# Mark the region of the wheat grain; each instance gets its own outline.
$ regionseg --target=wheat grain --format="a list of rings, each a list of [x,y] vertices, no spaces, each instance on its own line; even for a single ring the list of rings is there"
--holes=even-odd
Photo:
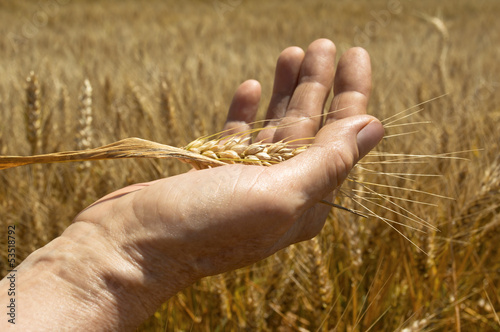
[[[205,139],[198,139],[192,142],[185,147],[186,150],[200,154],[230,164],[238,163],[250,165],[255,165],[270,166],[273,164],[282,162],[291,158],[299,154],[307,149],[308,145],[303,145],[298,147],[294,147],[290,144],[285,142],[267,143],[258,142],[247,145],[251,137],[236,136],[238,137],[232,137],[224,142],[224,139],[207,140]]]

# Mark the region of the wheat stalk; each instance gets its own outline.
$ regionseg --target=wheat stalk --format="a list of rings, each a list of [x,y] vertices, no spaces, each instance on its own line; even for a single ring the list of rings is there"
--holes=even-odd
[[[32,164],[45,163],[53,163],[100,160],[132,158],[175,158],[190,163],[194,166],[200,168],[221,166],[226,164],[226,163],[206,157],[205,156],[182,149],[138,138],[127,138],[101,147],[79,151],[72,151],[30,156],[4,156],[0,157],[0,169],[3,169]]]
[[[136,158],[174,158],[190,164],[197,169],[201,169],[238,163],[250,165],[259,165],[268,166],[289,159],[305,150],[308,146],[303,146],[291,149],[287,143],[281,142],[269,144],[265,143],[256,143],[246,146],[242,144],[246,139],[233,138],[223,144],[221,139],[210,140],[198,139],[192,142],[182,149],[138,138],[128,138],[101,147],[79,151],[72,151],[30,156],[0,156],[0,169],[4,169],[32,164],[102,160],[113,159]]]

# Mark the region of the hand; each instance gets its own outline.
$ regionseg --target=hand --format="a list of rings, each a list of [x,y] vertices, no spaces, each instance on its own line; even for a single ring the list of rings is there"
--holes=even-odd
[[[323,199],[332,197],[332,193],[342,182],[357,161],[376,145],[383,135],[383,128],[379,121],[365,114],[371,86],[369,57],[364,50],[357,48],[347,51],[341,59],[335,75],[335,45],[327,40],[317,40],[310,45],[306,52],[294,47],[284,50],[278,61],[272,99],[268,108],[266,129],[259,133],[257,140],[275,141],[316,136],[314,143],[307,151],[283,163],[269,167],[241,165],[231,165],[188,173],[122,189],[101,199],[78,215],[74,224],[60,237],[66,241],[65,248],[79,257],[85,254],[96,258],[92,267],[80,266],[84,271],[68,279],[81,290],[87,287],[102,294],[84,308],[91,312],[92,306],[107,314],[95,315],[94,323],[111,328],[134,328],[155,311],[158,306],[171,296],[200,278],[242,267],[262,259],[291,244],[314,237],[323,226],[330,207],[317,203]],[[249,127],[255,117],[260,97],[260,85],[254,81],[246,81],[237,90],[229,111],[225,129],[241,131]],[[333,84],[335,94],[324,126],[320,116]],[[286,128],[275,129],[274,125],[291,123],[300,120],[304,120]],[[92,240],[82,235],[82,230],[92,235]],[[92,254],[92,247],[102,251]],[[78,259],[73,259],[73,264],[78,267]]]
[[[367,153],[383,136],[382,126],[375,118],[364,116],[371,85],[369,56],[363,49],[351,49],[342,57],[335,76],[335,45],[327,40],[318,40],[311,44],[306,53],[295,47],[286,49],[279,57],[272,99],[267,112],[268,127],[258,135],[257,140],[275,141],[317,136],[314,145],[302,154],[286,162],[270,167],[232,165],[189,173],[124,189],[100,201],[79,215],[75,221],[98,225],[103,231],[103,237],[115,243],[118,250],[143,272],[150,284],[144,284],[139,293],[154,296],[147,309],[152,312],[168,297],[202,277],[242,267],[262,259],[293,243],[311,238],[320,232],[330,208],[317,202],[330,195],[342,182],[358,159]],[[260,85],[254,81],[247,81],[239,87],[231,104],[225,129],[241,131],[248,128],[255,117],[260,97]],[[321,114],[334,81],[335,98],[331,104],[325,126],[321,127]],[[274,129],[276,124],[287,124],[300,119],[304,121],[282,129]],[[163,294],[157,289],[168,289]]]

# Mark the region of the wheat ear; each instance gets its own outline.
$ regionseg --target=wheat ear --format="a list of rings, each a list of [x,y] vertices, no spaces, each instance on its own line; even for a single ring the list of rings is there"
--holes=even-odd
[[[37,163],[51,163],[113,159],[134,158],[174,158],[190,164],[197,169],[201,169],[238,163],[242,164],[267,166],[287,160],[306,150],[308,145],[294,147],[288,142],[266,143],[254,143],[249,145],[245,144],[250,138],[233,137],[223,142],[221,138],[211,140],[203,139],[197,139],[183,148],[174,147],[138,138],[127,138],[108,145],[86,150],[54,153],[30,156],[0,156],[0,169],[3,169]]]
[[[27,102],[26,107],[26,125],[27,139],[30,144],[32,154],[40,153],[42,141],[41,139],[42,133],[42,126],[40,98],[40,88],[38,79],[32,70],[26,80],[27,85],[26,88],[26,98]]]

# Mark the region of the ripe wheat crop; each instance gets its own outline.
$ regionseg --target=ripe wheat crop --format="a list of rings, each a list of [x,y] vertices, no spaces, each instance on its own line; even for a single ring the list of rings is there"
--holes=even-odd
[[[280,50],[295,44],[303,48],[320,36],[335,41],[339,55],[351,46],[363,46],[371,55],[374,87],[367,111],[382,120],[387,135],[375,150],[358,163],[340,189],[334,203],[355,213],[333,208],[322,232],[313,240],[294,245],[253,266],[199,281],[164,304],[138,331],[332,331],[500,331],[500,251],[497,244],[500,240],[500,136],[499,51],[496,41],[500,40],[499,1],[401,1],[397,12],[387,0],[337,1],[152,1],[147,4],[131,1],[23,1],[1,5],[0,26],[4,36],[0,41],[0,156],[27,156],[8,160],[11,166],[29,162],[37,164],[0,170],[0,229],[16,224],[18,262],[62,233],[77,213],[103,195],[127,185],[179,174],[187,170],[244,161],[263,167],[280,161],[272,147],[254,141],[255,156],[240,145],[252,131],[229,137],[218,133],[234,88],[248,77],[262,82],[262,106],[270,100],[275,62]],[[0,269],[6,274],[6,251],[0,249]],[[81,162],[40,164],[51,160],[86,160]],[[279,151],[288,154],[297,148],[293,142]],[[5,238],[0,236],[0,247],[6,247]]]

